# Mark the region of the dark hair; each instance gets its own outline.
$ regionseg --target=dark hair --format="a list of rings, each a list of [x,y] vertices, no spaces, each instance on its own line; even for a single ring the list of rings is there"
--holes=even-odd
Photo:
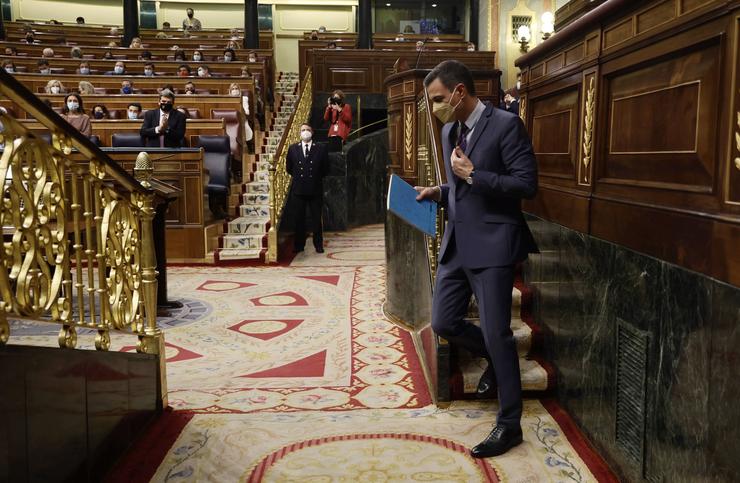
[[[84,17],[80,16],[76,18],[76,22],[79,24],[80,23],[84,24],[85,22],[85,21]]]
[[[84,114],[83,100],[79,93],[74,92],[66,95],[63,102],[62,111],[63,114],[68,114],[69,110],[67,106],[68,99],[71,97],[75,97],[78,101],[79,105],[78,112]]]
[[[175,98],[175,95],[173,90],[169,89],[163,89],[160,93],[160,98],[163,97],[173,100],[172,101],[174,105]]]
[[[144,64],[144,68],[151,67],[153,71],[154,69],[154,63],[152,62],[147,62]]]
[[[130,103],[127,105],[127,109],[131,107],[135,107],[140,111],[138,112],[142,112],[142,107],[140,103]]]
[[[146,50],[142,52],[141,57],[143,59],[151,59],[152,57],[152,55],[150,51]]]
[[[312,125],[307,122],[303,122],[300,126],[301,129],[304,126],[308,126],[313,134],[314,130],[312,126]]]
[[[180,64],[177,69],[178,71],[183,68],[185,68],[189,74],[191,71],[189,65],[185,64]]]
[[[170,22],[163,22],[163,28],[169,28],[171,26]]]
[[[49,64],[48,60],[44,59],[39,59],[41,60],[37,61],[37,66],[40,67],[46,65],[44,66],[49,66]]]
[[[198,66],[199,70],[200,68],[204,69],[210,73],[210,68],[206,65],[202,64]]]
[[[236,61],[237,60],[235,51],[234,50],[230,48],[226,48],[223,52],[225,56],[225,54],[230,53],[232,57],[232,61]]]
[[[100,107],[102,112],[104,113],[104,117],[107,118],[109,117],[109,112],[106,106],[102,104],[95,104],[92,109],[93,114],[94,113],[96,108]]]
[[[176,60],[185,60],[186,56],[186,52],[182,49],[179,49],[175,51],[174,58]]]
[[[440,81],[448,90],[452,91],[456,85],[462,83],[466,88],[469,94],[475,95],[475,90],[472,73],[463,63],[455,60],[446,60],[437,65],[424,79],[424,86],[428,87],[435,79],[439,79]]]

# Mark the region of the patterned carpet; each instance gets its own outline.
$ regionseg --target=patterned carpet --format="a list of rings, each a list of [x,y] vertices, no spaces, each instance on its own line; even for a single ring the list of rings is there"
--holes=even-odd
[[[326,236],[326,253],[317,255],[311,248],[297,256],[288,267],[172,267],[168,271],[170,297],[184,302],[183,308],[158,323],[166,330],[169,400],[174,412],[167,411],[111,475],[110,481],[390,482],[413,481],[468,482],[613,481],[610,473],[556,406],[548,401],[527,400],[523,423],[525,443],[502,457],[478,462],[467,455],[467,448],[481,440],[490,430],[496,410],[494,402],[459,402],[444,410],[433,405],[410,334],[386,320],[381,312],[385,289],[383,226],[372,226]],[[55,346],[57,337],[53,326],[13,323],[11,343]],[[132,351],[131,342],[115,337],[111,349]],[[80,347],[92,347],[93,334],[80,334]]]

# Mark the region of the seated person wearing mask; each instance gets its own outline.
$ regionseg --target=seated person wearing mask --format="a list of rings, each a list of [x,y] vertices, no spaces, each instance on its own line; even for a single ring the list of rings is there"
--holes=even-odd
[[[201,51],[200,50],[196,50],[193,52],[193,56],[192,60],[198,62],[203,61],[204,59]]]
[[[228,48],[224,50],[223,55],[223,59],[226,63],[227,62],[237,61],[236,55],[234,50],[229,48]]]
[[[112,71],[108,71],[104,74],[107,75],[123,75],[126,73],[125,70],[125,66],[124,62],[120,61],[115,62],[114,70]]]
[[[90,70],[90,65],[88,61],[84,61],[82,62],[81,62],[78,69],[77,68],[77,73],[81,75],[89,75],[91,71]]]
[[[101,104],[97,104],[93,107],[92,112],[93,118],[97,120],[109,119],[110,115],[107,109],[107,107]]]
[[[156,75],[155,70],[154,64],[150,62],[147,62],[144,66],[144,75],[147,77],[152,77]]]
[[[187,82],[184,86],[184,91],[186,95],[192,95],[196,94],[196,90],[195,86],[193,82]]]
[[[51,73],[50,66],[48,60],[44,59],[40,59],[37,63],[38,73],[44,75],[48,75]]]
[[[48,94],[62,94],[66,93],[66,89],[62,83],[59,80],[53,79],[47,82],[44,90]]]
[[[82,134],[88,137],[92,135],[92,130],[89,116],[84,113],[83,105],[81,96],[75,93],[71,93],[66,96],[63,104],[61,117],[65,120]]]
[[[11,74],[16,72],[15,66],[13,61],[11,60],[4,60],[2,63],[2,68],[6,71],[4,72],[9,73]]]
[[[144,116],[144,121],[140,131],[140,135],[145,141],[145,147],[164,147],[177,148],[181,147],[185,135],[186,123],[184,115],[173,108],[175,99],[174,93],[169,90],[163,90],[160,96],[159,103],[159,109],[152,109],[147,111]]]
[[[127,118],[130,120],[138,120],[140,117],[142,112],[142,108],[141,104],[137,103],[130,103],[127,107]]]
[[[128,95],[129,94],[133,94],[133,82],[129,80],[126,80],[122,81],[121,86],[120,93]]]
[[[242,105],[245,115],[244,127],[245,129],[245,140],[248,141],[252,140],[253,136],[253,132],[246,118],[250,114],[249,105],[249,100],[247,95],[243,95],[240,86],[236,83],[231,83],[229,87],[229,92],[231,96],[237,96],[242,98]]]
[[[202,65],[198,67],[198,76],[201,77],[211,77],[210,71],[208,66],[204,65]]]

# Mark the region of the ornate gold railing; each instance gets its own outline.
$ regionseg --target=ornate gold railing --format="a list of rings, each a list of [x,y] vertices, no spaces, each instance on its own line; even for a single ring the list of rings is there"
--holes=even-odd
[[[433,116],[430,101],[424,89],[417,99],[418,124],[417,129],[417,174],[420,185],[427,186],[439,185],[445,183],[443,164],[441,164],[441,143],[439,137],[439,128],[438,121]],[[437,212],[436,229],[436,237],[427,237],[427,248],[432,286],[436,273],[438,256],[444,228],[444,208],[440,207]]]
[[[52,135],[52,145],[35,136],[9,115],[0,115],[2,126],[0,141],[4,146],[0,162],[0,179],[4,179],[0,216],[3,238],[0,254],[0,344],[5,344],[11,335],[9,317],[60,324],[59,347],[74,348],[77,343],[77,332],[80,328],[96,330],[95,348],[106,351],[111,345],[110,330],[125,331],[138,336],[137,351],[160,355],[163,399],[165,394],[163,336],[156,324],[156,305],[157,277],[152,224],[155,193],[150,189],[151,165],[140,166],[137,159],[137,181],[10,76],[0,71],[0,96],[10,99],[49,129]],[[75,147],[88,161],[84,163],[72,161],[69,156]]]
[[[272,163],[269,170],[269,176],[270,192],[269,196],[270,218],[270,227],[268,233],[268,252],[267,261],[272,264],[278,261],[278,230],[289,189],[291,181],[290,175],[286,172],[286,164],[287,150],[290,145],[300,141],[300,124],[309,120],[313,96],[312,81],[312,71],[310,66],[301,84],[299,98],[294,111],[289,119],[281,140],[272,159]]]

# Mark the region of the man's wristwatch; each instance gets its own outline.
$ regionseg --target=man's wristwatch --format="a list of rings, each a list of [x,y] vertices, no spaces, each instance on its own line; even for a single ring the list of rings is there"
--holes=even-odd
[[[475,171],[473,170],[465,180],[469,186],[473,184],[473,178]]]

